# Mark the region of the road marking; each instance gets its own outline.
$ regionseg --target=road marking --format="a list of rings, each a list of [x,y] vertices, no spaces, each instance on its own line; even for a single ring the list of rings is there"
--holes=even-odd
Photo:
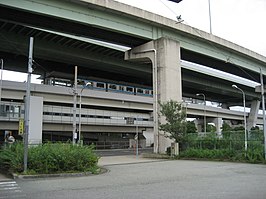
[[[13,198],[22,198],[24,197],[25,199],[26,195],[24,194],[22,194],[22,190],[21,189],[15,181],[3,181],[5,182],[0,182],[0,199]]]
[[[0,182],[0,187],[1,185],[12,184],[16,184],[16,182],[15,181],[9,182],[11,181],[3,181],[5,182]]]

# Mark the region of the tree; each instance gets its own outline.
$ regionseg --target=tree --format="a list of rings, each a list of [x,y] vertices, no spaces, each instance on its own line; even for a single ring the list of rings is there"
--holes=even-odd
[[[182,143],[186,133],[186,124],[187,126],[186,117],[186,113],[184,109],[182,108],[182,104],[172,100],[169,101],[165,103],[160,103],[160,116],[164,116],[165,118],[165,123],[159,125],[159,130],[164,132],[164,136],[168,138],[173,139],[176,141],[174,142]]]
[[[222,128],[222,132],[227,132],[232,131],[232,129],[230,125],[225,122],[223,122],[222,126],[221,130]]]
[[[186,126],[187,128],[186,133],[197,133],[197,129],[195,125],[194,121],[187,121],[187,125]]]
[[[207,132],[211,132],[212,133],[216,132],[217,129],[216,128],[214,125],[208,124],[207,127]]]

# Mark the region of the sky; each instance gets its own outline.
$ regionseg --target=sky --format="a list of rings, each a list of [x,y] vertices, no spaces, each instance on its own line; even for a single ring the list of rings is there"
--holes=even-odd
[[[210,0],[211,10],[212,30],[212,34],[220,37],[247,48],[260,54],[266,56],[266,26],[263,24],[266,19],[266,0]],[[210,32],[209,13],[209,7],[208,0],[182,0],[179,4],[166,0],[115,0],[117,1],[131,5],[169,18],[175,20],[176,20],[176,16],[181,15],[184,24],[189,25],[204,31]],[[26,81],[28,75],[20,73],[16,75],[12,72],[4,71],[3,76],[3,80],[13,80],[12,77],[14,77],[16,81]],[[40,80],[35,79],[39,76],[32,76],[32,83],[40,83]]]
[[[266,25],[264,25],[266,18],[266,0],[210,0],[212,27],[212,34],[220,37],[247,48],[260,54],[266,56]],[[182,0],[179,4],[166,0],[115,0],[117,1],[131,5],[167,17],[176,21],[176,16],[181,15],[184,24],[189,25],[207,32],[210,32],[209,13],[209,7],[208,0]]]

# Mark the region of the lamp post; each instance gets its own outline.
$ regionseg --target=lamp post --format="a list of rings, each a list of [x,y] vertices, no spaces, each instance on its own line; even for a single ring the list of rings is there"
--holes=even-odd
[[[206,99],[205,94],[201,93],[197,93],[199,94],[196,94],[196,96],[203,96],[204,104],[204,132],[206,135]]]
[[[210,34],[212,34],[212,28],[211,15],[211,7],[210,0],[208,0],[209,12],[209,24],[210,30]]]
[[[136,133],[135,137],[136,143],[136,156],[138,159],[139,151],[139,146],[138,148],[139,143],[138,140],[139,140],[138,125],[138,115],[136,118]]]
[[[30,121],[29,117],[30,109],[30,100],[31,80],[31,76],[33,69],[32,70],[33,54],[33,44],[34,38],[32,37],[30,37],[29,51],[28,66],[27,84],[26,89],[25,108],[24,123],[25,121],[24,130],[24,160],[24,172],[27,172],[28,164],[28,146],[29,140],[28,142],[29,134],[29,125]]]
[[[3,59],[0,60],[1,62],[1,71],[0,84],[0,101],[1,103],[2,93],[2,86],[3,72]]]
[[[78,68],[76,65],[75,68],[74,79],[73,94],[73,126],[72,141],[73,145],[76,144],[77,137],[77,133],[76,130],[77,132],[76,120],[76,116],[77,106],[76,108],[77,102],[77,74]]]
[[[88,87],[86,86],[91,85],[91,82],[87,82],[89,83],[86,83],[83,87],[80,92],[79,105],[79,136],[78,141],[80,144],[81,140],[81,111],[82,99],[81,101],[82,97],[82,93],[85,87]]]
[[[246,118],[245,103],[245,95],[244,91],[237,86],[236,85],[232,85],[232,87],[241,91],[243,95],[243,99],[244,113],[244,124],[245,138],[245,151],[247,151],[247,129]]]
[[[260,73],[261,89],[261,94],[262,102],[263,118],[263,124],[264,140],[264,157],[266,161],[266,130],[265,115],[265,105],[264,92],[264,88],[263,77],[262,70],[260,67]]]

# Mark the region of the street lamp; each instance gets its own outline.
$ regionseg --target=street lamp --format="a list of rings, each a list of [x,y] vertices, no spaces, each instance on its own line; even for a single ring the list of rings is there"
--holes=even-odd
[[[86,86],[91,85],[91,82],[87,82],[89,83],[86,83],[83,87],[80,92],[79,105],[79,137],[78,141],[80,144],[81,138],[81,111],[82,99],[81,101],[82,97],[82,93],[85,87],[88,87]]]
[[[208,0],[209,12],[209,24],[210,30],[210,34],[212,34],[212,28],[211,15],[211,7],[210,0]]]
[[[245,151],[247,151],[247,131],[246,118],[245,103],[245,94],[243,90],[241,89],[236,85],[232,85],[232,87],[241,91],[243,95],[243,99],[244,113],[244,124],[245,138]]]
[[[201,93],[197,93],[199,94],[196,94],[196,96],[203,96],[204,102],[204,132],[206,135],[206,99],[205,94]]]
[[[1,71],[0,84],[0,101],[1,103],[2,93],[2,86],[3,72],[3,66],[4,62],[3,64],[3,59],[0,60],[1,62]]]
[[[266,130],[265,115],[265,105],[264,92],[264,88],[263,77],[262,70],[260,67],[260,73],[261,89],[261,93],[262,103],[263,119],[263,124],[264,140],[264,157],[266,161]]]

